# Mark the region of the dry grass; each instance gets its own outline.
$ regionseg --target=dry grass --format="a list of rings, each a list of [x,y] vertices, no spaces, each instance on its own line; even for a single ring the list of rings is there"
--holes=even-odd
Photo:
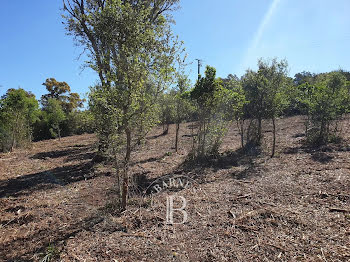
[[[0,155],[0,260],[7,261],[40,261],[50,244],[58,250],[60,261],[328,261],[350,261],[350,147],[345,143],[314,149],[303,148],[302,141],[303,125],[300,116],[278,120],[278,132],[277,157],[270,159],[267,154],[244,156],[237,151],[240,141],[235,125],[230,130],[224,140],[221,157],[207,162],[203,165],[183,165],[191,145],[191,137],[182,136],[180,154],[173,153],[174,126],[166,136],[156,136],[162,133],[161,128],[156,128],[149,137],[145,146],[133,154],[134,162],[130,171],[145,185],[160,176],[173,173],[185,175],[195,179],[194,188],[176,192],[187,199],[189,221],[182,225],[165,225],[165,210],[167,191],[154,196],[151,206],[149,198],[136,195],[130,201],[130,209],[119,216],[106,212],[106,204],[116,199],[114,172],[111,166],[92,166],[94,136],[84,135],[35,143],[31,150],[19,150],[13,153]],[[270,126],[266,126],[264,150],[268,152],[271,139]],[[344,121],[343,132],[348,141],[348,121]],[[182,135],[190,135],[192,130],[183,125]]]

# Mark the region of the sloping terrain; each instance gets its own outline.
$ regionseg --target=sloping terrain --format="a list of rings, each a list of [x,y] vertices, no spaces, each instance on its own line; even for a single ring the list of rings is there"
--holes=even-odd
[[[45,255],[53,257],[59,261],[350,261],[350,147],[346,142],[349,138],[349,120],[342,123],[345,142],[312,149],[303,146],[303,123],[301,117],[292,117],[278,120],[277,156],[271,159],[268,155],[271,138],[270,125],[264,130],[265,138],[263,148],[265,153],[250,152],[244,155],[239,150],[240,140],[236,126],[231,127],[223,142],[222,156],[199,165],[184,163],[192,142],[190,124],[183,125],[181,129],[181,150],[177,155],[173,150],[175,127],[171,126],[169,134],[161,137],[162,127],[154,129],[144,146],[133,153],[131,169],[135,184],[143,189],[160,176],[172,174],[189,177],[193,183],[191,187],[175,192],[163,191],[153,196],[140,194],[135,189],[129,201],[129,209],[120,215],[115,212],[116,192],[115,187],[116,176],[113,167],[93,163],[95,137],[90,134],[34,143],[33,148],[0,155],[0,261],[40,261]],[[168,194],[176,194],[187,200],[188,221],[184,224],[166,225],[166,203]],[[179,221],[183,219],[179,212],[175,217]]]

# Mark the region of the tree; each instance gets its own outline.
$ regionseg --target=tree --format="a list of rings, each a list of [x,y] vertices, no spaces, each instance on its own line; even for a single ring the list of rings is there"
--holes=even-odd
[[[167,135],[169,131],[169,124],[174,123],[175,117],[175,94],[172,92],[168,93],[166,93],[162,94],[159,98],[160,114],[160,120],[163,127],[163,135]]]
[[[32,138],[32,130],[33,124],[37,121],[39,113],[39,106],[37,101],[34,95],[20,88],[18,89],[9,89],[5,95],[0,99],[0,122],[1,150],[4,151],[10,150],[11,152],[16,147],[23,146],[26,142],[31,142]]]
[[[307,83],[312,84],[315,82],[316,74],[305,71],[295,74],[294,79],[294,84],[297,86]]]
[[[199,118],[199,126],[197,134],[197,147],[193,153],[195,158],[199,158],[218,153],[219,147],[221,143],[221,140],[226,130],[225,127],[224,116],[222,111],[218,110],[223,100],[223,96],[221,80],[216,78],[216,69],[207,65],[205,73],[205,77],[200,77],[191,93],[191,98],[196,102]]]
[[[305,122],[306,130],[305,132],[309,142],[313,144],[324,144],[336,137],[338,130],[338,123],[339,121],[345,113],[349,112],[349,87],[345,77],[339,72],[332,72],[325,74],[319,75],[315,84],[311,85],[307,83],[299,86],[300,101],[303,106],[304,110],[308,117]]]
[[[50,132],[54,138],[58,136],[59,140],[61,139],[61,126],[63,122],[66,118],[66,116],[62,108],[62,106],[59,100],[53,98],[49,98],[47,102],[47,105],[45,109],[46,117],[50,127]]]
[[[68,97],[68,102],[63,104],[63,108],[66,113],[71,113],[75,111],[79,108],[82,108],[85,101],[85,99],[81,99],[78,93],[70,93]]]
[[[40,120],[36,123],[34,131],[35,136],[36,140],[48,139],[54,137],[60,137],[75,134],[75,130],[77,130],[79,123],[77,122],[79,113],[78,109],[83,107],[83,103],[85,102],[85,99],[81,99],[78,93],[71,92],[71,88],[66,82],[62,82],[58,81],[54,78],[48,78],[43,84],[48,92],[41,97],[41,102],[43,111],[47,111],[48,101],[51,99],[57,100],[59,104],[65,115],[64,119],[59,125],[59,135],[58,133],[57,124],[54,129],[51,124],[48,120],[47,115],[43,114],[41,115]]]
[[[264,110],[264,105],[265,107],[264,101],[265,93],[263,89],[265,79],[260,75],[258,73],[251,70],[247,70],[246,74],[242,78],[242,82],[243,88],[246,98],[250,102],[246,106],[247,117],[251,119],[249,126],[247,130],[247,143],[251,143],[259,145],[261,143],[262,133],[262,125],[261,123],[265,113]],[[256,120],[258,125],[256,127],[253,121]]]
[[[226,78],[222,78],[222,83],[224,88],[229,90],[233,90],[240,86],[240,79],[235,75],[229,74]]]
[[[350,81],[350,72],[342,69],[340,69],[334,72],[338,72],[344,76],[349,83]]]
[[[287,107],[288,103],[288,98],[286,94],[287,88],[287,80],[288,64],[286,60],[282,60],[278,62],[277,59],[273,59],[270,61],[263,61],[261,60],[258,62],[259,66],[259,74],[261,74],[267,79],[266,86],[267,91],[266,104],[266,117],[271,119],[273,127],[273,140],[271,157],[273,157],[275,153],[276,141],[276,127],[275,120],[283,111]]]
[[[277,61],[277,59],[274,59],[265,61],[261,59],[258,62],[258,71],[256,72],[249,70],[243,78],[243,86],[246,97],[249,102],[247,105],[247,110],[252,118],[257,120],[257,128],[255,133],[252,138],[252,142],[258,145],[261,145],[262,133],[262,119],[271,119],[273,127],[273,140],[271,157],[273,157],[275,153],[276,137],[276,128],[275,121],[276,117],[280,115],[288,102],[286,94],[287,72],[288,64],[286,60]]]
[[[44,107],[50,98],[51,98],[59,100],[63,102],[64,102],[69,99],[68,98],[65,93],[69,93],[71,90],[69,85],[65,82],[59,82],[54,78],[48,78],[42,85],[46,87],[46,88],[49,93],[47,94],[42,96],[41,101]]]
[[[62,107],[66,114],[70,113],[75,109],[79,108],[83,106],[84,99],[81,99],[78,93],[71,93],[71,89],[69,85],[65,82],[60,82],[58,81],[54,78],[49,78],[41,85],[44,85],[49,93],[42,96],[41,99],[41,103],[44,109],[47,105],[49,99],[55,99],[59,101],[61,103]]]
[[[93,133],[95,130],[95,124],[93,118],[93,116],[91,110],[82,110],[84,111],[79,111],[70,113],[67,117],[65,123],[67,123],[67,127],[68,129],[71,133],[69,134],[77,134],[79,135],[85,133]]]
[[[225,119],[229,121],[236,121],[239,131],[241,138],[241,147],[244,148],[244,124],[246,115],[244,110],[247,103],[245,96],[244,91],[239,81],[235,80],[235,84],[233,86],[232,83],[228,87],[226,84],[222,91],[223,103],[223,109],[222,109],[225,113]]]
[[[130,34],[136,36],[139,32],[132,30],[132,26],[122,23],[123,21],[129,23],[145,22],[144,29],[149,25],[154,26],[163,26],[166,18],[164,14],[174,9],[179,0],[151,0],[147,1],[139,0],[121,0],[117,1],[113,0],[63,0],[65,13],[64,17],[66,21],[66,28],[69,34],[72,34],[82,46],[84,46],[89,53],[90,61],[86,64],[97,72],[102,86],[109,86],[112,80],[110,74],[113,61],[117,61],[117,56],[123,45],[127,42],[127,38],[130,38]],[[130,16],[128,21],[124,14],[131,10],[139,14],[138,18]],[[114,38],[117,34],[119,39]],[[113,45],[113,50],[109,47]]]
[[[285,107],[283,111],[283,115],[288,116],[296,115],[300,115],[303,114],[302,107],[300,103],[299,96],[298,97],[299,90],[298,92],[298,87],[295,83],[294,79],[290,77],[286,77],[285,80],[285,90],[284,94],[288,101],[288,106]],[[309,82],[304,82],[307,83]]]
[[[177,39],[172,35],[169,23],[172,19],[164,14],[173,8],[178,1],[174,0],[134,1],[109,0],[105,1],[93,0],[64,0],[66,13],[67,29],[89,53],[90,57],[88,65],[98,73],[101,84],[92,89],[91,98],[91,108],[98,126],[99,142],[99,151],[107,150],[110,144],[105,142],[111,141],[119,147],[124,146],[124,155],[122,171],[121,209],[126,210],[128,190],[128,169],[131,157],[133,137],[138,137],[147,133],[150,128],[156,123],[155,104],[156,98],[166,87],[168,82],[172,79],[174,72],[173,62],[176,54],[179,50]]]
[[[174,118],[176,126],[175,143],[175,151],[178,152],[179,143],[179,139],[180,125],[189,115],[193,110],[193,107],[191,103],[189,95],[190,95],[189,90],[190,83],[188,79],[185,75],[179,75],[177,81],[177,85],[175,89],[172,91],[174,91],[175,101],[175,109]]]
[[[244,148],[244,127],[245,119],[247,115],[245,111],[245,106],[247,103],[241,81],[236,75],[229,74],[226,78],[222,79],[223,87],[223,109],[222,109],[225,113],[225,119],[229,121],[236,121],[239,131],[241,138],[241,147]]]

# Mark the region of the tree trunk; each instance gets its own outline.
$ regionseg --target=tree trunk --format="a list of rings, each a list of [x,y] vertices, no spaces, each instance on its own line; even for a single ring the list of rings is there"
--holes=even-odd
[[[12,142],[10,150],[10,152],[13,152],[15,145],[15,135],[13,135]]]
[[[168,134],[169,132],[169,125],[171,124],[167,123],[166,126],[165,134]]]
[[[14,149],[15,145],[15,140],[16,140],[15,136],[16,132],[14,127],[12,133],[12,138],[10,151],[11,153]]]
[[[192,144],[192,152],[194,152],[195,142],[194,133],[194,129],[193,131],[194,127],[194,123],[192,121],[191,126],[191,130]]]
[[[247,143],[250,143],[252,139],[251,134],[252,136],[251,132],[251,128],[253,120],[251,119],[249,122],[246,133],[247,135],[246,134],[246,139]]]
[[[309,121],[309,115],[307,115],[307,119],[305,123],[305,137],[308,138],[308,131],[309,123],[310,119]]]
[[[258,128],[257,133],[258,131],[257,137],[258,142],[257,140],[257,142],[260,146],[261,142],[262,136],[262,120],[260,116],[258,119]]]
[[[163,131],[162,135],[167,135],[169,131],[169,124],[168,123],[164,123],[163,126]]]
[[[31,143],[33,139],[33,131],[31,127],[31,124],[28,120],[27,125],[27,130],[28,134],[27,132],[28,139],[28,143]]]
[[[325,139],[325,121],[323,120],[322,119],[321,124],[319,136],[320,142],[323,143],[324,143]]]
[[[17,129],[18,131],[18,123],[19,115],[17,112],[16,117],[15,125],[13,126],[11,146],[10,151],[12,152],[14,150],[16,143],[16,134],[18,133]]]
[[[201,142],[202,142],[201,152],[201,156],[204,156],[205,154],[206,137],[206,130],[207,126],[205,121],[204,119],[203,126],[203,138]]]
[[[178,145],[179,135],[180,123],[176,123],[176,131],[175,146],[175,151],[178,152]]]
[[[124,211],[126,210],[127,203],[128,187],[128,180],[129,182],[128,171],[131,153],[131,131],[127,128],[125,132],[126,132],[127,143],[126,144],[126,152],[124,164],[122,188],[121,203],[121,210]]]
[[[58,131],[59,141],[61,140],[61,134],[60,127],[58,127]]]
[[[273,128],[273,140],[272,151],[271,158],[274,157],[275,153],[276,139],[276,128],[275,123],[275,119],[273,116],[272,120]]]
[[[241,141],[241,147],[244,148],[244,120],[237,120],[237,125],[240,133]]]

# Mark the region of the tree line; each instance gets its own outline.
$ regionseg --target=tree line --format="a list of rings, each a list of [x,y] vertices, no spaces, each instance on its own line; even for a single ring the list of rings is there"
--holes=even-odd
[[[48,93],[43,95],[39,102],[31,92],[28,92],[21,88],[15,89],[9,89],[0,99],[0,151],[3,152],[11,151],[15,148],[28,146],[32,141],[36,141],[53,138],[62,138],[60,137],[76,134],[81,134],[87,132],[93,132],[94,126],[92,115],[88,110],[83,111],[78,109],[83,107],[84,100],[80,98],[79,94],[71,92],[70,86],[65,82],[60,82],[53,78],[49,78],[43,83]]]
[[[274,155],[276,136],[276,118],[284,116],[299,115],[305,115],[305,133],[308,144],[323,144],[341,139],[341,130],[338,122],[349,112],[350,72],[339,70],[326,73],[314,74],[306,71],[296,74],[293,79],[287,75],[288,69],[288,61],[275,59],[269,60],[259,59],[257,72],[249,69],[241,78],[231,74],[224,78],[216,77],[216,69],[207,65],[204,77],[200,76],[194,87],[186,75],[182,74],[177,75],[176,81],[170,89],[159,94],[153,101],[152,114],[148,120],[144,111],[139,118],[141,122],[135,132],[139,145],[151,127],[158,124],[163,126],[163,135],[168,134],[169,124],[175,124],[174,148],[177,153],[179,146],[179,133],[181,123],[196,121],[198,125],[198,133],[194,134],[193,149],[193,157],[204,156],[217,153],[223,136],[232,122],[237,125],[241,138],[241,148],[251,145],[260,145],[262,138],[262,120],[270,120],[273,127],[273,143],[271,155]],[[22,89],[10,89],[0,98],[0,124],[1,152],[11,151],[15,148],[27,146],[30,142],[77,134],[96,132],[103,137],[102,129],[106,137],[113,132],[105,127],[116,128],[115,132],[119,132],[117,123],[118,117],[105,119],[111,112],[99,112],[101,106],[96,97],[98,87],[92,88],[90,95],[89,109],[81,110],[85,101],[76,93],[72,93],[69,85],[65,82],[60,82],[53,78],[48,78],[43,84],[48,92],[38,101],[33,94]],[[104,142],[101,138],[100,143],[106,145],[99,150],[110,156],[113,143],[111,138]],[[109,97],[117,104],[120,100]]]

